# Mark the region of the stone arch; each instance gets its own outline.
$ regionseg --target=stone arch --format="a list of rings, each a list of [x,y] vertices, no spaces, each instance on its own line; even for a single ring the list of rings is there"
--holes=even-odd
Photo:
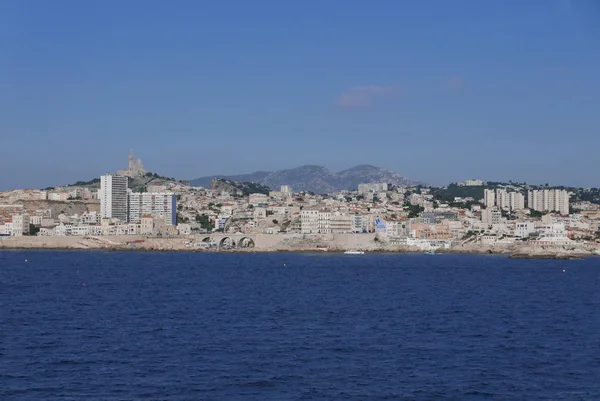
[[[219,242],[219,249],[223,249],[223,248],[227,249],[231,249],[235,248],[236,244],[233,238],[229,237],[225,236],[227,237],[223,237]]]
[[[253,239],[249,237],[242,237],[238,242],[238,248],[253,248],[255,247],[255,243]]]

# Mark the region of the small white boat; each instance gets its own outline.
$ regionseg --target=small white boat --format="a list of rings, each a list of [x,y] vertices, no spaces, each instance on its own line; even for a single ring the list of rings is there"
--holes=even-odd
[[[366,253],[364,251],[354,250],[348,250],[343,253],[345,254],[350,254],[355,255],[362,254]]]

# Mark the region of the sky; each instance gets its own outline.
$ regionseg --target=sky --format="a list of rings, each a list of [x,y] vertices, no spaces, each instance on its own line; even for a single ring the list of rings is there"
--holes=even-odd
[[[600,148],[600,0],[453,0],[281,1],[277,0],[167,1],[138,0],[90,2],[75,0],[7,0],[0,2],[0,190],[42,187],[68,184],[125,168],[130,147],[149,171],[182,179],[290,168],[307,164],[320,165],[339,171],[362,163],[393,169],[406,177],[438,185],[470,178],[600,187],[598,155]]]

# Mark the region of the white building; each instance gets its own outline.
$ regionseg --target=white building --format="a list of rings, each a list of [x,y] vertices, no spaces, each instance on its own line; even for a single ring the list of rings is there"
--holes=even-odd
[[[29,234],[30,230],[29,231],[30,225],[30,218],[28,214],[12,214],[12,230],[11,235],[16,236],[21,236],[25,234]]]
[[[518,192],[508,192],[502,188],[497,188],[496,190],[486,189],[484,191],[484,203],[487,209],[488,208],[495,206],[502,210],[511,210],[509,211],[522,210],[525,208],[525,199],[524,195]]]
[[[343,213],[336,212],[331,215],[329,225],[329,232],[334,234],[338,234],[351,233],[353,230],[353,216],[343,214]]]
[[[562,246],[571,244],[572,240],[568,238],[564,225],[559,223],[555,223],[550,225],[539,228],[539,238],[535,242],[535,244],[545,246]]]
[[[128,222],[140,222],[143,215],[147,214],[158,217],[164,220],[166,225],[176,225],[177,223],[176,210],[176,195],[172,193],[152,193],[148,192],[144,193],[138,193],[128,192]]]
[[[99,192],[101,215],[102,218],[115,218],[123,221],[127,221],[128,213],[128,199],[127,195],[128,183],[128,178],[124,176],[108,174],[101,177],[101,187]]]
[[[464,186],[483,186],[484,184],[482,180],[474,179],[469,179],[464,182]]]
[[[384,192],[388,191],[389,186],[388,183],[363,183],[358,185],[358,193],[362,195],[369,193],[375,193]]]
[[[248,199],[248,203],[253,205],[264,204],[268,202],[268,196],[264,194],[258,193],[254,193],[249,195]]]
[[[319,209],[305,209],[300,212],[301,234],[315,234],[319,232]]]
[[[215,219],[215,225],[214,229],[217,230],[224,229],[228,218],[225,216],[217,216]]]
[[[495,191],[491,189],[485,189],[484,192],[484,204],[486,208],[490,208],[496,205],[495,195]]]
[[[281,185],[280,190],[281,193],[284,194],[292,194],[292,190],[291,186],[287,185]]]
[[[528,194],[528,205],[530,209],[542,212],[551,212],[553,211],[558,212],[563,215],[569,215],[569,194],[566,190],[550,189],[545,189],[543,190],[531,190]]]
[[[486,209],[482,211],[482,223],[488,226],[496,225],[501,223],[502,217],[500,209],[496,206],[492,206],[492,207]]]
[[[514,236],[520,238],[526,238],[535,231],[535,226],[533,222],[517,222],[515,225]]]
[[[508,200],[509,204],[509,210],[513,211],[516,210],[521,210],[525,209],[525,197],[522,193],[518,192],[511,192],[507,195],[509,196]]]

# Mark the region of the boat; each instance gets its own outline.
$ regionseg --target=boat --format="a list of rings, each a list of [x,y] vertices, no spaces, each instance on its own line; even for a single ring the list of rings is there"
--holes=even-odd
[[[424,254],[429,255],[434,255],[436,254],[435,251],[425,251]]]
[[[354,249],[348,250],[344,252],[344,254],[359,255],[359,254],[361,255],[365,253],[364,251],[361,251],[357,249],[357,241],[356,234],[354,234],[355,245]]]
[[[355,255],[362,254],[366,253],[364,251],[356,250],[348,250],[343,253],[345,254],[350,254]]]

